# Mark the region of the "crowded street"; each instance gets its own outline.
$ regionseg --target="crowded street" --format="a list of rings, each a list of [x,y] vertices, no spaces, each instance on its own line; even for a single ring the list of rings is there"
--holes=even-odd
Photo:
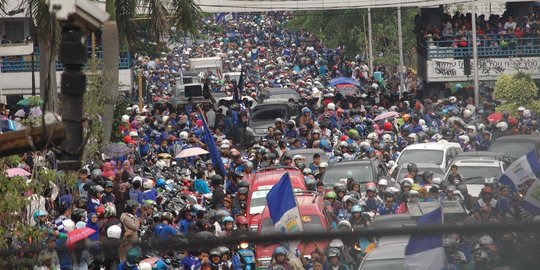
[[[0,169],[12,181],[29,184],[23,194],[29,201],[22,212],[0,214],[13,215],[32,228],[33,236],[26,239],[21,232],[4,228],[0,231],[17,252],[12,258],[33,258],[33,269],[74,269],[293,270],[431,269],[537,269],[540,232],[503,230],[471,234],[450,232],[433,235],[372,235],[353,238],[327,238],[327,232],[351,233],[368,229],[390,229],[440,225],[474,226],[540,220],[540,158],[540,134],[535,107],[518,106],[512,110],[501,109],[494,87],[483,87],[477,101],[471,87],[456,83],[442,91],[427,89],[414,68],[406,67],[400,79],[399,67],[371,64],[359,53],[354,57],[345,56],[343,46],[329,47],[313,33],[288,27],[294,12],[236,13],[232,16],[209,15],[201,20],[200,37],[165,45],[170,49],[158,57],[134,51],[132,57],[135,85],[122,95],[127,105],[115,113],[112,143],[99,148],[99,159],[78,167],[71,182],[50,181],[37,193],[30,183],[50,171],[59,172],[59,156],[50,150],[19,153],[16,160]],[[418,38],[433,42],[433,36],[446,35],[437,39],[459,45],[441,30],[467,37],[471,16],[457,15],[443,19],[449,24],[419,26]],[[20,128],[43,115],[38,105],[0,104],[0,119]],[[507,13],[477,27],[492,35],[490,24],[502,25],[509,33],[521,28],[537,38],[540,25],[538,13],[517,23]],[[320,233],[321,238],[269,243],[257,241],[257,237],[294,232]],[[234,239],[226,244],[212,245],[226,239]],[[234,242],[242,237],[254,242]],[[2,269],[16,269],[3,264]]]

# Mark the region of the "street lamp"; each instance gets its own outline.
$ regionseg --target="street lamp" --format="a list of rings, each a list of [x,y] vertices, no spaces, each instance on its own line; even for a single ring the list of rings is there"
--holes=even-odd
[[[32,96],[34,96],[36,95],[35,76],[35,46],[32,46],[31,61],[31,74],[32,92]],[[32,37],[30,36],[26,38],[26,43],[32,42]]]

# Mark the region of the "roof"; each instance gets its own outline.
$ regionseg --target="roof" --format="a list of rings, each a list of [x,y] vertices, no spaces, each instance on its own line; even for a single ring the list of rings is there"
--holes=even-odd
[[[264,90],[262,90],[268,92],[272,94],[293,94],[298,95],[298,94],[294,89],[288,88],[269,88]]]
[[[448,147],[455,147],[460,148],[460,145],[457,143],[450,143],[452,142],[445,143],[435,142],[431,142],[429,143],[420,143],[411,145],[406,147],[403,151],[408,150],[440,150],[444,149]]]
[[[473,152],[464,152],[458,153],[457,157],[466,156],[471,156],[488,157],[492,157],[494,158],[501,155],[508,155],[504,153],[485,151],[475,151]]]
[[[368,163],[371,164],[372,162],[372,160],[370,159],[362,159],[360,160],[352,160],[342,161],[331,164],[332,165],[328,167],[335,167],[346,166],[350,166],[356,164],[364,164]]]
[[[459,169],[459,167],[499,167],[502,161],[496,160],[469,159],[465,160],[459,160],[454,163],[453,164],[457,165]]]
[[[524,135],[511,135],[509,136],[505,136],[497,138],[494,142],[501,141],[513,141],[513,142],[517,141],[540,142],[540,136]]]
[[[471,0],[410,0],[406,1],[398,0],[387,0],[383,1],[377,0],[351,0],[347,1],[339,0],[284,0],[280,1],[264,0],[255,1],[249,0],[198,0],[198,4],[203,11],[211,13],[230,12],[248,12],[300,10],[319,10],[342,9],[375,8],[408,7],[426,7],[452,4],[465,3],[467,7]],[[481,3],[490,3],[519,2],[524,0],[477,0],[477,5]]]
[[[309,154],[314,155],[315,153],[319,153],[322,157],[322,155],[326,155],[324,151],[322,149],[318,148],[304,148],[300,149],[286,150],[284,153],[291,156],[292,157],[295,155],[302,155]]]
[[[258,171],[255,175],[252,186],[249,188],[255,190],[259,190],[259,187],[266,186],[270,187],[276,184],[281,178],[284,174],[288,172],[290,176],[293,187],[297,188],[306,189],[303,175],[298,169],[290,168],[278,168],[280,167],[266,170]]]
[[[408,243],[398,243],[394,245],[388,245],[380,248],[376,248],[374,249],[369,253],[368,254],[365,259],[367,261],[380,260],[393,259],[397,259],[404,258],[405,254],[405,248],[407,244]]]

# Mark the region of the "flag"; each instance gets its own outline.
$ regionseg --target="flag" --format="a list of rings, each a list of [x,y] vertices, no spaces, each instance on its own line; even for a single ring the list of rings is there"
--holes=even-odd
[[[442,235],[424,235],[412,234],[405,249],[405,257],[404,261],[407,269],[413,269],[418,270],[427,269],[444,269],[445,259],[445,251],[443,247],[443,242]],[[442,207],[440,207],[420,217],[418,221],[418,226],[442,225]]]
[[[243,75],[243,67],[241,67],[241,71],[240,76],[238,82],[234,84],[233,98],[237,104],[241,104],[241,98],[243,87],[244,82]]]
[[[533,215],[540,215],[540,181],[537,177],[532,185],[528,188],[527,192],[524,199],[520,204],[522,208]]]
[[[226,171],[222,160],[216,144],[212,135],[208,127],[205,119],[204,116],[201,110],[201,118],[203,123],[204,131],[204,139],[207,145],[207,149],[210,154],[211,158],[213,164],[216,169],[216,173],[220,174],[221,176],[225,178],[226,176]]]
[[[285,173],[277,184],[274,185],[267,195],[266,199],[271,218],[277,231],[281,233],[291,233],[303,231],[303,228],[299,211],[298,206],[295,199],[290,177],[289,173]]]
[[[525,182],[530,179],[536,179],[538,174],[540,173],[540,163],[537,151],[534,150],[525,155],[521,157],[515,161],[505,170],[504,174],[500,178],[498,183],[508,186],[513,192],[517,192],[517,187]]]

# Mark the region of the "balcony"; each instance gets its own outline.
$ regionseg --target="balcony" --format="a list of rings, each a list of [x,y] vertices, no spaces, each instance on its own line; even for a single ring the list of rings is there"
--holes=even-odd
[[[26,43],[5,44],[0,44],[0,57],[3,56],[10,56],[25,55],[29,55],[32,53],[34,46],[33,42],[28,42]]]
[[[478,35],[477,39],[478,57],[483,58],[497,58],[520,57],[527,57],[540,56],[540,37],[536,36],[524,37],[519,38],[511,35]],[[429,38],[420,40],[417,44],[418,52],[428,60],[453,58],[460,59],[467,55],[472,56],[472,37],[468,35],[465,37],[459,36],[445,37],[446,40],[434,41]]]
[[[8,57],[4,57],[2,61],[0,61],[0,70],[5,73],[14,72],[31,72],[32,70],[31,54],[31,47],[30,52],[23,54],[17,54],[16,56]],[[123,52],[119,60],[119,69],[123,70],[131,68],[131,56],[129,52]],[[37,47],[35,51],[34,71],[38,72],[40,69],[39,54],[39,50]],[[103,59],[103,51],[101,47],[97,47],[95,53],[96,51],[96,59]],[[60,71],[64,68],[62,63],[57,61],[56,64],[56,70]],[[88,56],[91,60],[92,52],[90,47],[88,49]],[[100,62],[97,67],[98,69],[102,68],[102,64]],[[89,68],[88,64],[85,68]],[[6,45],[2,45],[2,47]]]

